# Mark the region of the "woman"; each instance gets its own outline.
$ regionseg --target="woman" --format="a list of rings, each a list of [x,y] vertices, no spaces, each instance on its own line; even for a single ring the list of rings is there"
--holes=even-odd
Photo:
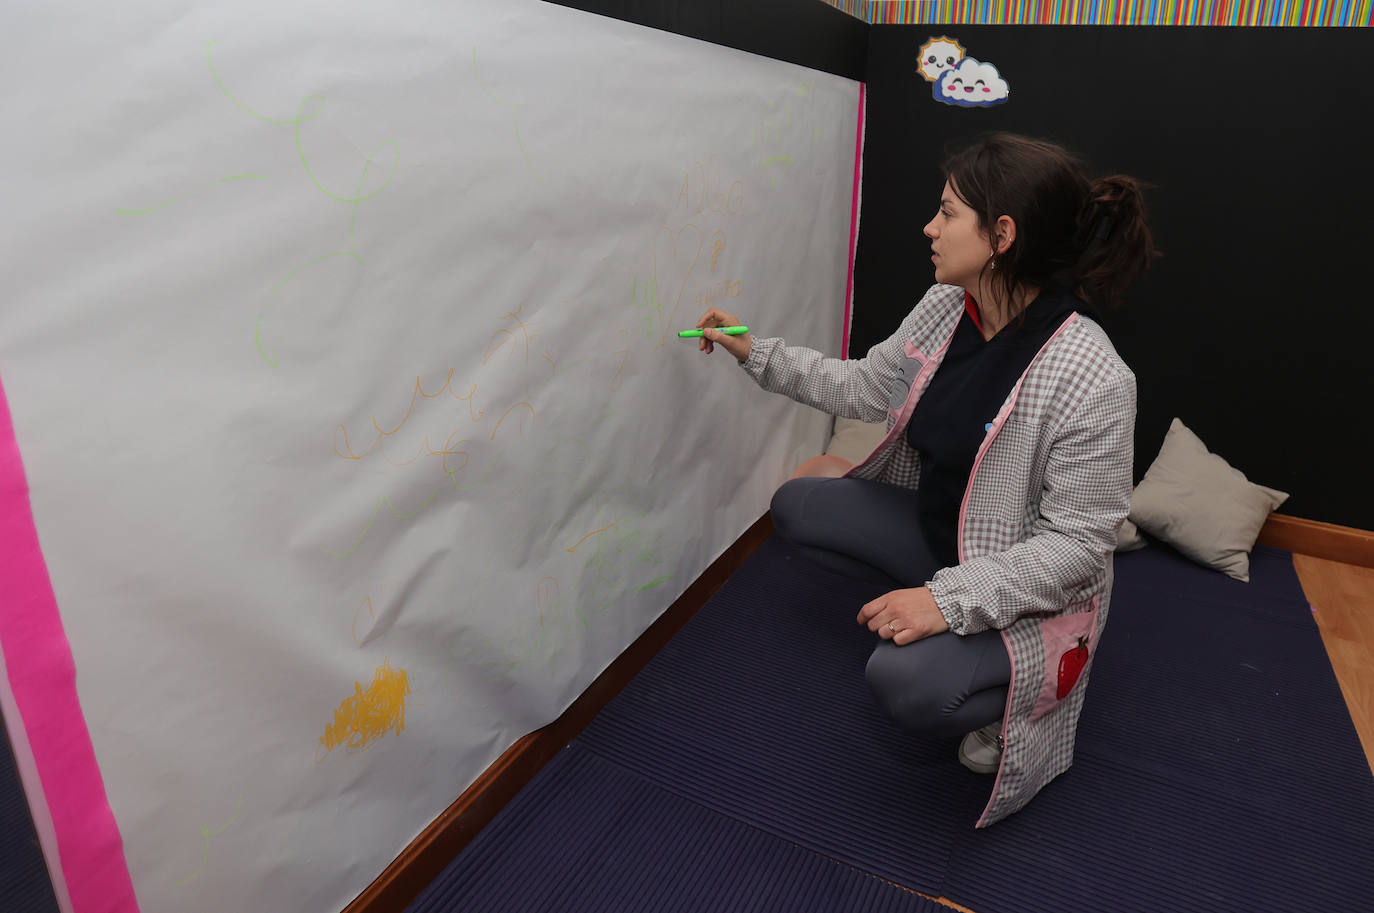
[[[958,757],[970,770],[998,774],[978,827],[993,823],[1024,806],[1039,789],[1069,766],[1090,666],[1107,617],[1116,533],[1128,511],[1132,485],[1135,379],[1099,325],[1086,315],[1090,304],[1114,306],[1154,255],[1139,184],[1122,175],[1089,182],[1076,161],[1058,145],[996,133],[949,158],[939,211],[926,227],[937,281],[889,339],[858,360],[841,361],[770,338],[732,337],[710,328],[740,323],[716,308],[701,316],[703,351],[724,347],[762,387],[843,417],[887,422],[889,432],[874,452],[840,478],[798,478],[780,487],[771,508],[777,531],[811,558],[835,570],[897,587],[862,607],[857,619],[880,637],[866,673],[877,702],[905,728],[926,734],[964,735]]]

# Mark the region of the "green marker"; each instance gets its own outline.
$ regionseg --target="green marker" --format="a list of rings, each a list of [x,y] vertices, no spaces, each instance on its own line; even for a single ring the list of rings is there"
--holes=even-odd
[[[745,326],[729,326],[727,327],[715,327],[709,329],[716,329],[727,335],[742,335],[749,332],[749,327]],[[690,329],[677,332],[680,338],[698,338],[704,335],[704,329]]]

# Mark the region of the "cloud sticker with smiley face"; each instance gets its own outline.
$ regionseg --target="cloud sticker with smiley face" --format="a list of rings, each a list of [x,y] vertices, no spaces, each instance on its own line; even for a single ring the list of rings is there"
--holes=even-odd
[[[965,107],[983,107],[1005,103],[1009,96],[1009,87],[994,65],[966,56],[956,67],[944,70],[932,88],[934,98],[943,103]]]
[[[918,70],[927,82],[935,83],[943,73],[957,65],[965,56],[965,49],[955,40],[945,36],[932,37],[919,49]]]

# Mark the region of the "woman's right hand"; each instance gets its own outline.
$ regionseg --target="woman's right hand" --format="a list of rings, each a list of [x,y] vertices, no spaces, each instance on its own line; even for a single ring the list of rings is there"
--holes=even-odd
[[[714,349],[714,345],[718,344],[731,354],[741,363],[747,360],[752,347],[752,339],[748,333],[736,336],[727,335],[712,328],[742,325],[738,318],[717,308],[709,308],[695,325],[707,331],[699,341],[699,349],[709,355]]]

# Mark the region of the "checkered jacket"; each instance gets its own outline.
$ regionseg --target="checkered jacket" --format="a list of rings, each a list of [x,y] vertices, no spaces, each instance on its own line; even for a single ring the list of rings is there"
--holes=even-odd
[[[1012,676],[1003,728],[1004,748],[992,795],[976,826],[985,827],[1020,809],[1047,783],[1071,765],[1077,724],[1093,658],[1108,615],[1117,529],[1130,508],[1136,392],[1134,376],[1097,323],[1077,313],[1067,318],[1030,364],[995,417],[978,452],[959,515],[958,565],[939,570],[927,584],[952,632],[965,635],[999,628],[1011,658]],[[919,456],[905,441],[905,427],[947,350],[963,310],[964,289],[935,284],[890,338],[872,348],[864,359],[839,360],[771,338],[755,339],[744,369],[763,387],[835,415],[872,422],[886,419],[889,432],[873,452],[847,475],[915,488],[919,485]],[[1069,685],[1080,640],[1088,646],[1088,661],[1066,695],[1059,697],[1060,684]]]

